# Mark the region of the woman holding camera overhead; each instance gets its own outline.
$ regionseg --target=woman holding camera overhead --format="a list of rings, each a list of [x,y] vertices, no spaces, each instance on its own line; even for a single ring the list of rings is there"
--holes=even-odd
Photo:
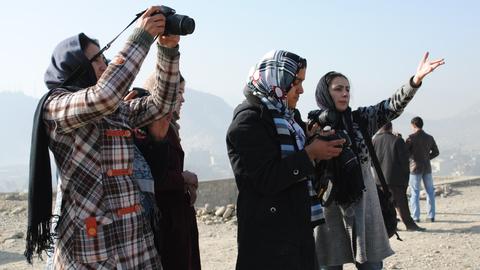
[[[334,71],[326,73],[319,81],[316,91],[316,101],[321,110],[334,112],[334,123],[328,123],[337,133],[341,132],[346,135],[351,142],[351,150],[355,155],[353,163],[345,164],[349,159],[341,157],[349,154],[345,147],[339,158],[342,168],[335,173],[334,190],[332,202],[324,208],[325,222],[316,227],[314,231],[318,266],[320,270],[329,269],[342,269],[344,263],[355,263],[358,269],[383,269],[383,260],[394,253],[390,246],[388,237],[383,220],[374,178],[371,169],[369,152],[360,128],[362,127],[366,135],[371,137],[385,123],[398,117],[421,85],[423,78],[444,63],[443,59],[429,61],[427,52],[422,59],[414,76],[388,99],[370,107],[361,107],[354,111],[349,107],[350,95],[350,86],[348,78],[342,74]]]
[[[132,135],[132,128],[144,126],[169,113],[175,106],[179,82],[179,65],[178,36],[164,36],[165,18],[162,14],[151,16],[160,9],[154,5],[139,17],[138,25],[128,39],[124,47],[107,66],[98,43],[82,33],[66,39],[58,44],[52,55],[52,60],[45,74],[45,82],[50,92],[43,97],[36,109],[33,140],[29,200],[29,219],[25,255],[30,263],[36,254],[40,256],[43,251],[54,251],[52,269],[162,269],[160,259],[154,246],[152,230],[142,210],[140,189],[133,175],[133,165],[134,153]],[[157,35],[161,37],[157,40],[156,83],[151,96],[126,102],[122,100],[138,72]],[[61,181],[58,186],[61,204],[57,205],[59,218],[57,223],[52,225],[52,203],[50,168],[48,148],[53,152]]]
[[[300,116],[295,108],[297,102],[303,91],[302,83],[305,78],[307,61],[295,54],[285,51],[272,51],[264,56],[262,60],[251,70],[244,92],[246,100],[235,109],[233,119],[227,133],[227,143],[228,153],[239,192],[237,203],[238,231],[238,253],[236,269],[261,270],[277,269],[304,270],[314,269],[315,251],[312,224],[322,218],[320,205],[313,211],[309,191],[309,176],[313,174],[312,159],[327,159],[339,154],[341,149],[334,147],[343,143],[342,139],[328,142],[316,140],[304,148],[305,136]]]

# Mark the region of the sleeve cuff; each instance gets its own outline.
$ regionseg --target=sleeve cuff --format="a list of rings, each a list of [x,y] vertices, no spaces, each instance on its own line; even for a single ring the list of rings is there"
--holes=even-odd
[[[169,57],[174,57],[178,55],[179,53],[179,45],[173,48],[164,47],[159,44],[158,43],[158,48],[159,52],[160,52],[164,55],[168,56]]]
[[[409,84],[412,88],[417,89],[421,87],[422,86],[422,82],[421,81],[419,85],[415,85],[413,81],[414,76],[412,76],[409,81]]]
[[[150,48],[151,45],[154,41],[154,37],[142,28],[135,28],[133,32],[129,38],[129,40],[139,44],[144,47],[146,48]]]

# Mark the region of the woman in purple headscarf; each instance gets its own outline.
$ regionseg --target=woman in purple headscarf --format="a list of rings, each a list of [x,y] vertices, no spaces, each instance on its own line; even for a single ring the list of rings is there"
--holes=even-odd
[[[420,86],[423,78],[444,63],[443,59],[429,61],[427,52],[420,63],[414,76],[388,99],[382,101],[375,105],[367,107],[361,107],[353,111],[349,108],[350,94],[350,84],[348,78],[344,75],[334,71],[326,73],[319,81],[316,91],[316,100],[319,107],[322,111],[334,112],[335,120],[327,124],[339,132],[343,132],[352,143],[351,148],[356,158],[347,171],[344,167],[335,178],[336,189],[333,202],[324,209],[325,223],[315,227],[315,237],[317,258],[320,269],[342,269],[344,263],[356,263],[357,269],[382,269],[384,259],[394,253],[390,246],[382,215],[373,174],[371,169],[369,152],[367,148],[363,134],[370,137],[387,122],[396,118],[401,114]]]

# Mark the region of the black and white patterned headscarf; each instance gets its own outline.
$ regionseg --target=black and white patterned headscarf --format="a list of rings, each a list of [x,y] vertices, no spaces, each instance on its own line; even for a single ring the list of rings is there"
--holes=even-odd
[[[251,68],[247,80],[246,95],[252,94],[262,99],[262,102],[269,107],[273,107],[283,116],[289,119],[293,117],[293,109],[289,109],[288,106],[286,97],[289,90],[290,90],[298,72],[301,68],[306,68],[307,64],[306,60],[295,54],[287,51],[279,50],[274,50],[264,55],[257,65]]]

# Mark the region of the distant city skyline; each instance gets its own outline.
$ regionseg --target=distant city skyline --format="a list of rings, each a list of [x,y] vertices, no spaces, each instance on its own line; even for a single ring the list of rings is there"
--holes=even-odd
[[[475,1],[363,1],[295,1],[294,5],[289,1],[183,1],[99,1],[87,0],[80,2],[55,0],[44,2],[30,1],[9,1],[3,4],[0,13],[0,21],[4,27],[0,56],[4,61],[0,68],[0,91],[19,91],[31,96],[40,97],[46,90],[43,81],[43,75],[55,45],[65,38],[81,32],[99,39],[102,45],[109,41],[129,23],[136,13],[151,5],[162,4],[175,8],[178,13],[188,15],[196,20],[195,34],[181,38],[181,70],[187,80],[187,87],[219,96],[233,107],[243,100],[242,91],[249,68],[255,64],[261,56],[272,49],[286,49],[307,58],[308,64],[305,92],[300,99],[299,108],[303,113],[315,108],[314,92],[318,79],[325,73],[331,70],[340,71],[350,78],[352,89],[352,107],[370,105],[388,97],[414,74],[418,62],[425,51],[430,51],[432,58],[444,57],[447,64],[427,77],[421,89],[406,111],[432,119],[440,119],[461,113],[480,102],[480,94],[474,81],[478,72],[480,36],[479,2]],[[141,85],[153,68],[156,49],[152,49],[135,83]],[[120,49],[133,28],[129,28],[105,55],[111,59]]]

